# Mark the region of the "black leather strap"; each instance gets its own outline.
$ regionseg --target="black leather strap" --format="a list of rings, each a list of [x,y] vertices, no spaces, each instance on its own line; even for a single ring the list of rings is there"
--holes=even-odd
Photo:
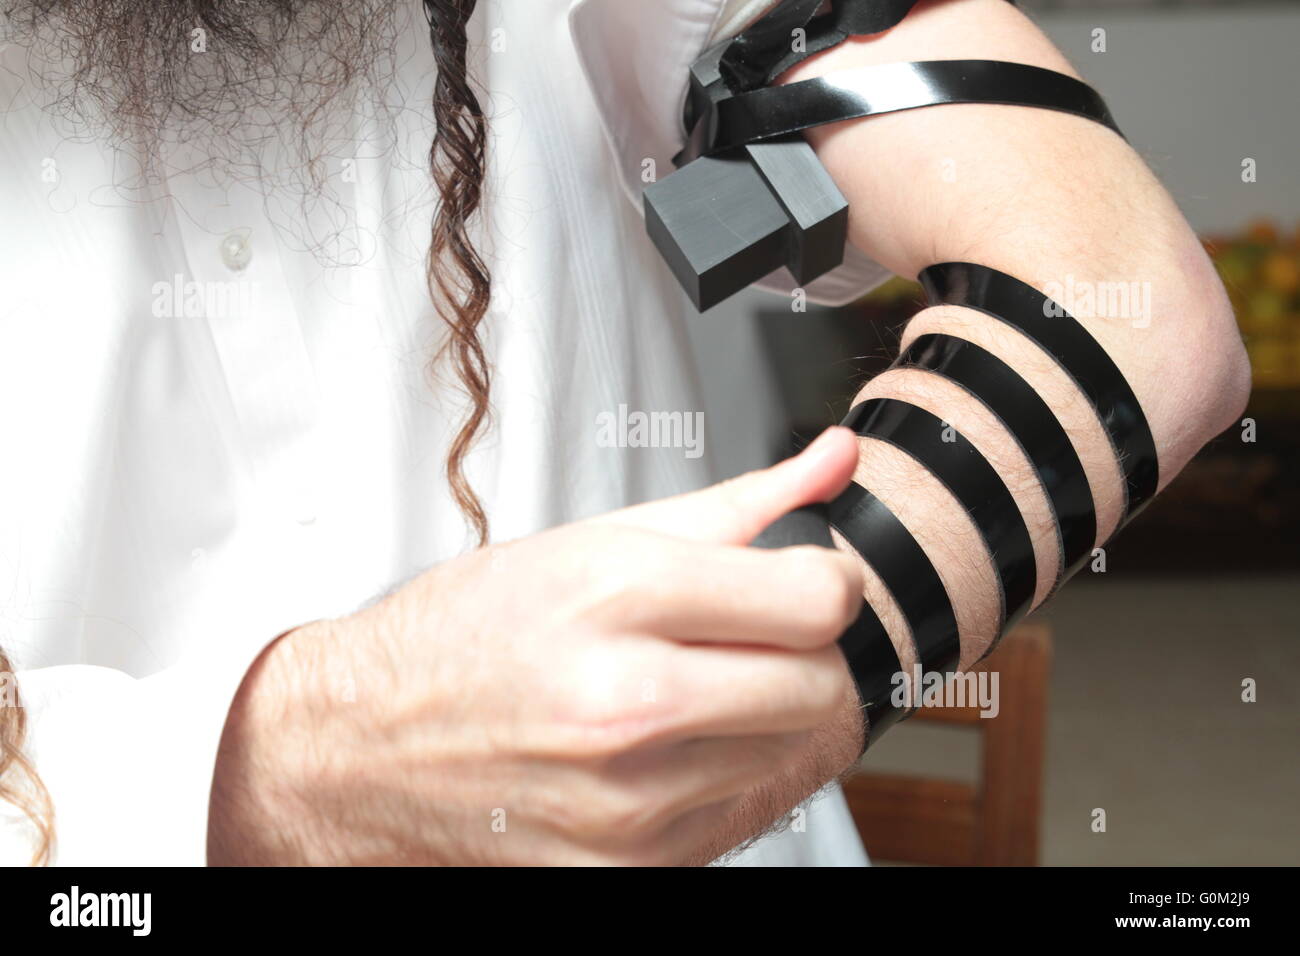
[[[1035,107],[1071,113],[1098,122],[1119,133],[1119,129],[1100,95],[1088,85],[1068,75],[1025,64],[972,59],[925,61],[871,65],[831,73],[824,76],[780,86],[766,87],[716,99],[698,107],[687,145],[677,159],[679,166],[697,156],[721,152],[749,143],[839,121],[937,105],[960,103],[990,103]]]
[[[818,10],[824,6],[823,0],[785,0],[730,41],[720,57],[721,75],[733,93],[764,86],[795,64],[852,36],[882,32],[898,24],[919,0],[832,0],[829,12],[818,16]],[[793,41],[796,28],[805,32],[797,50]]]
[[[863,751],[879,740],[882,735],[907,714],[907,709],[893,704],[896,677],[902,670],[896,651],[883,625],[872,607],[864,601],[859,616],[838,640],[847,661],[858,691],[866,725]]]
[[[1087,476],[1070,439],[1048,405],[1016,371],[992,353],[971,342],[948,335],[930,334],[918,337],[900,356],[894,365],[926,370],[951,380],[987,407],[1004,425],[1034,467],[1055,516],[1061,556],[1058,583],[1071,575],[1088,557],[1096,542],[1096,522],[1093,497]]]
[[[1090,119],[1120,133],[1103,100],[1094,90],[1073,77],[1025,64],[983,60],[949,60],[864,66],[782,86],[768,85],[794,63],[856,35],[878,33],[899,23],[915,5],[915,0],[829,0],[829,6],[813,0],[784,0],[737,36],[711,46],[692,63],[684,112],[685,146],[673,159],[679,170],[644,190],[647,231],[701,312],[784,264],[791,269],[797,283],[806,284],[841,264],[844,243],[833,241],[847,203],[832,182],[805,190],[788,185],[826,176],[819,163],[797,134],[816,125],[922,107],[959,103],[992,103],[1053,109]],[[751,151],[767,144],[781,145],[779,166],[794,174],[779,182],[745,168],[746,162],[762,167]],[[803,194],[822,196],[815,209],[802,207]],[[796,48],[794,30],[804,30],[803,43]],[[686,168],[706,157],[716,163]],[[770,196],[752,187],[765,183]]]
[[[861,436],[885,440],[918,461],[947,487],[973,519],[995,564],[1000,585],[1002,631],[1010,627],[1029,609],[1037,583],[1036,562],[1029,533],[1019,509],[1001,477],[970,442],[937,417],[915,405],[892,399],[871,399],[852,407],[843,423]]]
[[[1130,520],[1153,498],[1158,486],[1158,456],[1150,427],[1132,389],[1104,349],[1080,323],[1042,293],[1014,277],[985,266],[961,261],[930,266],[918,276],[932,304],[953,304],[975,309],[1007,323],[1041,346],[1074,381],[1091,403],[1113,446],[1125,480],[1126,503],[1125,520]]]
[[[954,670],[960,658],[960,642],[955,614],[942,581],[926,554],[905,526],[882,501],[854,481],[828,507],[830,524],[845,537],[867,564],[873,568],[896,601],[910,629],[918,660],[924,672],[947,673]]]
[[[806,39],[810,26],[824,0],[784,0],[773,9],[726,43],[719,57],[720,77],[732,93],[755,88],[770,82],[775,64],[783,60],[792,50],[795,29],[804,29]],[[842,36],[806,54],[810,55],[846,38]],[[821,40],[821,30],[816,35]]]
[[[901,672],[901,666],[892,641],[874,609],[863,600],[858,617],[839,639],[839,646],[844,654],[858,691],[864,718],[864,750],[905,715],[905,708],[893,706],[892,699],[896,675]],[[756,547],[772,549],[802,545],[813,545],[830,548],[836,547],[831,536],[827,505],[810,505],[787,513],[762,532],[751,544]]]

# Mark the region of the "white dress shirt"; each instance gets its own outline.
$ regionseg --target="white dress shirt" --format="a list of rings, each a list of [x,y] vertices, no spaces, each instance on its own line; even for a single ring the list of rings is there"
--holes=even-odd
[[[34,103],[19,48],[0,52],[0,642],[17,662],[33,757],[54,800],[59,864],[202,864],[214,753],[232,696],[251,661],[274,637],[304,622],[347,613],[425,568],[463,552],[472,541],[441,472],[461,406],[454,390],[431,384],[426,369],[442,334],[425,292],[423,258],[434,199],[425,167],[432,71],[420,5],[411,1],[396,89],[409,110],[351,116],[357,144],[392,143],[394,148],[328,159],[341,206],[296,211],[259,181],[190,173],[184,147],[169,148],[166,182],[138,190],[122,185],[122,157],[99,142],[80,140]],[[738,29],[766,0],[501,0],[481,3],[472,25],[472,70],[488,93],[492,160],[480,243],[493,269],[493,301],[483,329],[494,372],[494,422],[469,459],[469,477],[486,502],[495,541],[712,482],[706,427],[703,458],[668,448],[604,448],[595,438],[602,412],[700,410],[682,297],[646,236],[627,172],[651,156],[665,175],[678,142],[687,66],[718,31]],[[840,793],[814,801],[802,830],[769,837],[741,855],[738,863],[855,864],[865,861]],[[0,861],[25,863],[30,830],[17,814],[0,812]]]

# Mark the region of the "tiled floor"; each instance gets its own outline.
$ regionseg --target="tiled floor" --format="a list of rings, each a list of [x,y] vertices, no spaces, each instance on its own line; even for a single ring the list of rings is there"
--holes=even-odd
[[[1271,864],[1300,864],[1300,575],[1178,578],[1106,578],[1084,574],[1053,600],[1046,615],[1054,627],[1054,659],[1050,698],[1042,854],[1044,864]],[[870,753],[869,766],[939,776],[974,778],[977,757],[969,734],[930,725],[904,724]],[[1257,703],[1241,702],[1243,678],[1257,681]],[[1107,832],[1091,832],[1093,808],[1106,810]]]

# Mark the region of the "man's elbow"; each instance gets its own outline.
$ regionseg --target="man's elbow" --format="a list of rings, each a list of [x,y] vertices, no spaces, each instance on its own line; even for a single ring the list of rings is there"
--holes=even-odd
[[[1196,409],[1202,426],[1201,444],[1239,423],[1246,409],[1251,391],[1252,374],[1249,360],[1230,301],[1222,282],[1206,257],[1204,269],[1194,269],[1188,277],[1188,291],[1202,318],[1198,333],[1185,338],[1181,361],[1188,387],[1197,393]]]
[[[1230,334],[1225,337],[1224,352],[1220,365],[1218,386],[1221,397],[1221,416],[1215,423],[1215,435],[1239,422],[1246,409],[1251,392],[1252,376],[1248,356],[1240,337],[1236,332],[1236,326],[1234,321]]]

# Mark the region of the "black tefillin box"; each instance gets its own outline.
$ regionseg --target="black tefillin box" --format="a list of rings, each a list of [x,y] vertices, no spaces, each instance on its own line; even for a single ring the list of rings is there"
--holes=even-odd
[[[681,168],[645,189],[643,199],[648,233],[698,310],[705,310],[785,265],[799,285],[807,284],[841,263],[847,236],[848,204],[814,152],[799,134],[757,142],[712,155],[698,155],[700,138],[715,102],[732,94],[721,80],[719,62],[725,43],[709,51],[692,65],[686,124],[692,141],[676,159]]]

